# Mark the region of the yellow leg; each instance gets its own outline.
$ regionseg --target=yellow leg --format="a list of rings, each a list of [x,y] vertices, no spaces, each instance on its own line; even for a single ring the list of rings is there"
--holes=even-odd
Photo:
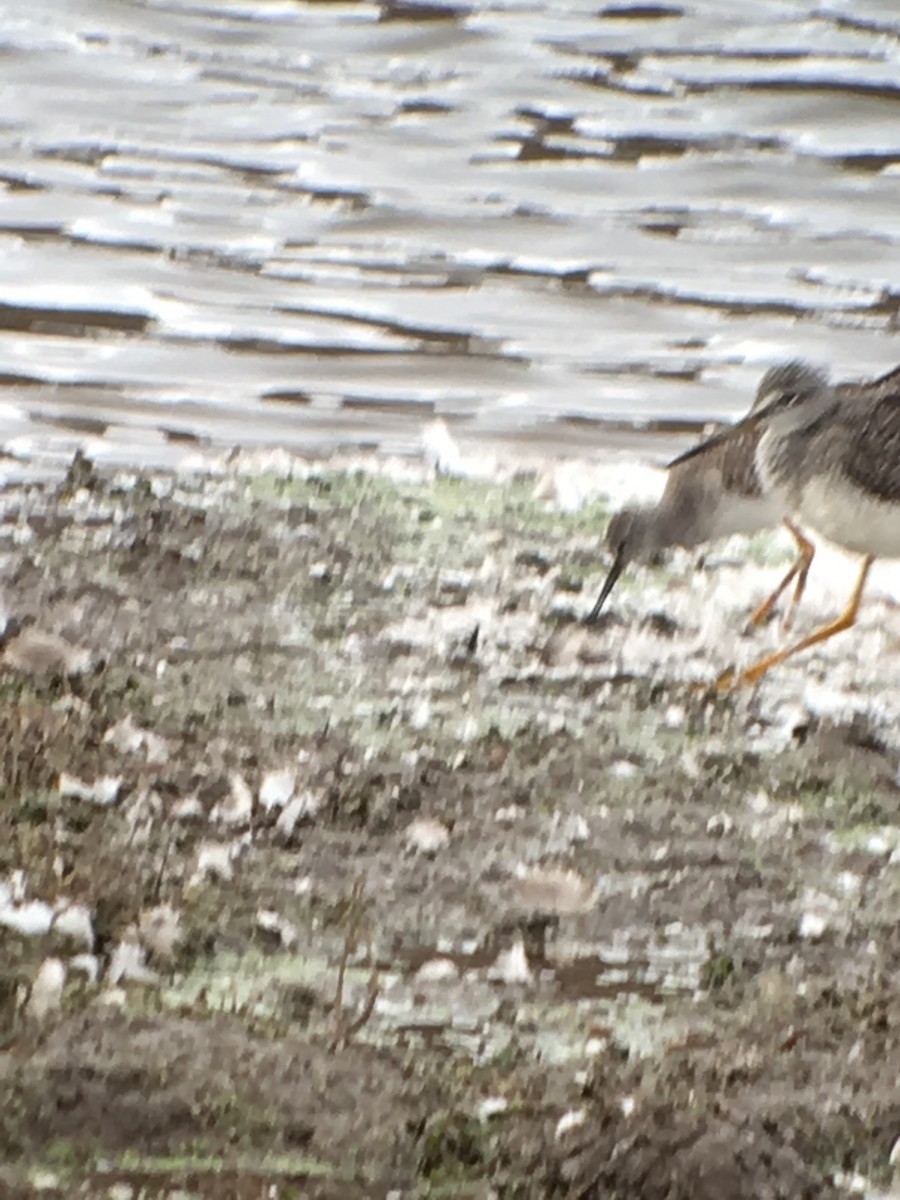
[[[784,629],[789,628],[805,587],[810,567],[815,554],[815,546],[800,531],[792,521],[787,519],[783,522],[794,538],[798,549],[798,556],[788,572],[771,595],[754,613],[750,619],[750,625],[758,626],[767,620],[780,597],[795,577],[796,581],[793,597],[784,622]]]
[[[722,691],[744,684],[754,684],[771,668],[797,653],[818,644],[851,627],[855,623],[868,573],[874,560],[873,556],[865,556],[859,577],[846,609],[841,615],[796,643],[765,657],[745,670],[738,673],[733,667],[724,672],[716,682],[716,689]]]

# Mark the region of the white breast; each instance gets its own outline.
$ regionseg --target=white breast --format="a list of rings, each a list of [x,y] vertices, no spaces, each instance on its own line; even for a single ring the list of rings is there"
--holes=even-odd
[[[796,513],[798,520],[831,541],[852,552],[890,558],[900,557],[900,505],[878,500],[844,482],[839,475],[811,480],[802,488]]]

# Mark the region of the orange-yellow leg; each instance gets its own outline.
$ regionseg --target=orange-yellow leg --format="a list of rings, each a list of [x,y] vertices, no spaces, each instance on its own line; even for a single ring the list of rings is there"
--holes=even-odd
[[[804,591],[810,567],[815,554],[815,547],[789,519],[785,519],[784,524],[795,539],[798,550],[798,556],[788,572],[771,595],[754,613],[750,619],[750,625],[758,626],[768,619],[777,602],[790,583],[796,578],[794,594],[783,624],[784,629],[790,628],[797,607]]]
[[[863,562],[859,577],[846,609],[841,615],[796,643],[767,656],[743,671],[737,672],[732,668],[724,672],[716,682],[716,689],[722,691],[744,684],[754,684],[771,668],[797,653],[822,642],[853,626],[857,617],[866,580],[874,558],[868,555]]]

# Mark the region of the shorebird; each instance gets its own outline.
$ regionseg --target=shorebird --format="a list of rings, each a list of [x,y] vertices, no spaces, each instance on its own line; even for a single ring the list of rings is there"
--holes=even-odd
[[[742,442],[750,432],[758,434],[754,461],[762,488],[803,525],[846,550],[863,556],[860,571],[846,608],[839,616],[797,641],[742,670],[729,669],[716,680],[719,689],[758,681],[771,667],[855,625],[868,573],[876,557],[900,557],[900,367],[873,381],[832,386],[822,374],[798,364],[790,364],[768,389],[769,397],[744,420],[678,457],[670,466],[682,470],[691,460],[724,450],[728,443]]]
[[[740,533],[754,533],[783,521],[797,543],[798,556],[771,596],[751,615],[750,624],[759,625],[767,619],[784,590],[796,579],[793,598],[784,624],[788,625],[804,590],[815,547],[787,516],[784,505],[773,495],[763,492],[754,462],[760,430],[749,427],[724,439],[712,439],[693,449],[683,466],[678,459],[670,467],[665,489],[656,508],[626,508],[611,519],[604,540],[614,559],[598,598],[585,622],[595,622],[624,568],[632,561],[646,561],[670,546],[690,547]],[[825,378],[804,363],[792,363],[768,371],[759,385],[750,415],[757,412],[785,387],[808,390],[820,387]]]

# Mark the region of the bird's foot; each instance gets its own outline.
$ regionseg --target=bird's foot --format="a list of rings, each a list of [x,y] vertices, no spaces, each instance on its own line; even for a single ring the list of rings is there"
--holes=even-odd
[[[752,686],[758,683],[773,663],[768,660],[764,660],[742,671],[735,667],[728,668],[717,677],[714,686],[715,692],[724,693],[745,686]]]

